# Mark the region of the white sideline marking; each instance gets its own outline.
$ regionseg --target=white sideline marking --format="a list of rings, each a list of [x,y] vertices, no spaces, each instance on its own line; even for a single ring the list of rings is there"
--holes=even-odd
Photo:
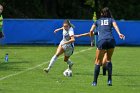
[[[32,67],[20,72],[8,75],[0,78],[0,82],[1,81],[5,79],[10,78],[10,77],[18,75],[28,71],[32,70],[41,66],[47,63],[49,63],[49,61],[45,62],[43,62],[43,63],[38,65],[34,67]],[[74,53],[73,55],[83,52],[85,52],[85,51],[93,49],[94,48],[87,48],[89,49],[85,49]],[[57,59],[59,59],[63,58],[63,56],[62,56]]]

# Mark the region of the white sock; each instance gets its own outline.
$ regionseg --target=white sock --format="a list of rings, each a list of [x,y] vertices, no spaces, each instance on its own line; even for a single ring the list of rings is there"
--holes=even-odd
[[[57,56],[55,54],[51,59],[49,64],[48,69],[50,69],[57,59]]]

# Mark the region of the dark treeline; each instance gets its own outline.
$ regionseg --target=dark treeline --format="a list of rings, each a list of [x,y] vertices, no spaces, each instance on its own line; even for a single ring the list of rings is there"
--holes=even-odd
[[[140,11],[139,13],[140,7],[139,0],[0,0],[0,5],[1,3],[4,7],[4,9],[3,14],[4,18],[36,18],[59,19],[67,19],[65,18],[72,19],[92,19],[93,16],[93,12],[96,11],[98,12],[98,16],[101,8],[105,6],[108,6],[112,12],[114,18],[120,20],[120,19],[131,20],[139,20],[140,18]],[[95,1],[97,1],[97,5],[95,5]],[[97,6],[97,8],[94,7]]]

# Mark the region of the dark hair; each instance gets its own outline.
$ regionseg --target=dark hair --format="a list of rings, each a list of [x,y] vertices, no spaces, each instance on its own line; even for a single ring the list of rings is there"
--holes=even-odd
[[[112,18],[112,15],[108,7],[104,7],[101,11],[101,17],[105,17]]]
[[[70,20],[66,19],[67,20],[64,20],[63,24],[67,24],[71,27],[73,28],[76,27],[72,24],[71,24]]]

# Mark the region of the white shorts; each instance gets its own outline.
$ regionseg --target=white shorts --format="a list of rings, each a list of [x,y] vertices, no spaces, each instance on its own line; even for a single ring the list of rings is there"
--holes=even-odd
[[[64,49],[64,55],[67,56],[71,56],[73,54],[74,50],[74,46],[71,44],[65,44],[61,47]],[[61,42],[60,45],[64,43],[62,42]]]

